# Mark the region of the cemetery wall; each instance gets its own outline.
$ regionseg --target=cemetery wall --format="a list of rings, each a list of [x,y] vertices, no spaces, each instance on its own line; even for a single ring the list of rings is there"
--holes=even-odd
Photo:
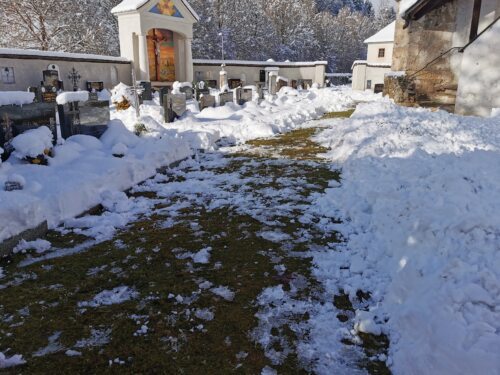
[[[278,75],[289,79],[290,83],[295,80],[309,80],[322,86],[324,85],[327,62],[278,63],[264,62],[227,61],[209,60],[194,60],[194,77],[195,81],[208,81],[213,80],[218,82],[222,62],[226,65],[225,69],[228,73],[228,80],[241,80],[244,85],[252,85],[263,82],[262,77],[262,73],[266,68],[273,67],[279,68]]]
[[[71,91],[74,86],[67,76],[74,67],[80,76],[79,89],[85,90],[87,81],[102,81],[105,88],[109,89],[121,82],[131,85],[131,62],[122,58],[77,54],[69,54],[38,51],[27,51],[0,49],[0,91],[24,91],[31,86],[39,86],[42,79],[42,71],[47,70],[49,66],[56,65],[59,71],[59,77],[64,83],[65,91]]]

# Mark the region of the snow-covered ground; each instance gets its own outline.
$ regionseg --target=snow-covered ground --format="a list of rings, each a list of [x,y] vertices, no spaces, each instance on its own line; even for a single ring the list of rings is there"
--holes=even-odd
[[[18,159],[24,155],[32,156],[45,150],[37,136],[31,136],[32,142],[20,142],[24,150],[0,165],[0,187],[8,181],[23,181],[24,190],[9,192],[0,189],[0,242],[27,229],[33,228],[47,220],[51,229],[102,202],[109,192],[122,191],[154,175],[157,169],[192,155],[199,149],[213,149],[217,141],[224,137],[233,142],[240,142],[291,130],[302,125],[306,121],[318,118],[325,112],[344,109],[354,105],[354,99],[375,98],[369,95],[351,94],[348,89],[322,89],[300,92],[294,91],[280,96],[273,102],[265,101],[260,104],[252,102],[242,106],[228,104],[224,107],[211,108],[199,113],[194,103],[189,105],[190,110],[181,120],[167,126],[163,123],[161,108],[153,103],[142,106],[142,116],[140,120],[150,132],[140,137],[132,133],[137,122],[134,108],[121,112],[114,111],[108,131],[100,140],[87,136],[80,135],[69,138],[64,144],[55,147],[48,166],[26,165]]]
[[[390,335],[391,345],[389,362],[395,374],[500,374],[500,118],[468,118],[422,109],[410,109],[399,107],[388,101],[360,105],[352,118],[345,121],[328,121],[329,128],[316,137],[317,141],[332,150],[325,156],[342,168],[342,183],[317,199],[313,212],[341,219],[343,224],[322,226],[325,231],[339,230],[346,239],[344,251],[316,254],[316,275],[333,294],[342,289],[354,298],[358,290],[370,292],[374,303],[368,311],[357,311],[357,330],[377,334],[384,332]],[[319,345],[324,348],[325,342],[313,336],[312,345]],[[338,264],[344,265],[345,270],[340,270]]]
[[[187,116],[172,124],[162,125],[160,108],[152,103],[142,107],[142,121],[150,132],[141,138],[131,134],[136,122],[134,109],[114,113],[111,127],[101,140],[77,135],[56,148],[48,167],[21,164],[15,157],[0,166],[0,184],[7,180],[23,181],[24,191],[0,193],[0,240],[45,220],[53,227],[65,219],[67,228],[78,229],[99,241],[112,238],[117,228],[151,210],[155,202],[139,197],[132,200],[120,191],[156,174],[156,168],[191,155],[198,149],[212,150],[222,138],[238,143],[302,127],[325,112],[347,109],[358,101],[373,101],[359,105],[352,118],[347,120],[324,120],[313,125],[326,127],[314,140],[331,149],[324,157],[342,171],[342,183],[332,181],[324,194],[316,193],[300,206],[298,222],[314,225],[324,233],[340,232],[346,241],[342,244],[310,245],[310,255],[314,261],[313,275],[324,285],[325,294],[315,299],[301,300],[294,281],[289,292],[280,285],[263,290],[256,302],[261,308],[258,314],[259,325],[253,334],[273,363],[279,364],[283,354],[273,349],[272,329],[293,314],[311,316],[307,322],[291,326],[299,337],[297,357],[319,374],[354,374],[343,365],[351,361],[339,340],[355,333],[387,334],[390,339],[390,353],[374,359],[385,360],[395,374],[500,374],[500,116],[487,119],[451,115],[441,111],[402,108],[389,101],[367,94],[356,94],[346,89],[325,89],[299,93],[292,90],[272,102],[249,103],[242,107],[234,105],[199,112],[193,103]],[[214,171],[228,161],[217,153],[205,155],[202,165],[195,160],[187,161],[176,172],[186,178],[166,184],[160,175],[143,185],[145,191],[154,191],[162,197],[187,196],[193,205],[206,205],[211,209],[230,204],[264,224],[271,226],[269,203],[283,196],[300,201],[297,192],[303,181],[282,179],[280,189],[263,189],[265,200],[252,201],[253,190],[245,185],[262,177],[247,177],[235,172],[222,175]],[[369,304],[355,304],[354,330],[350,333],[337,318],[339,311],[331,301],[343,291],[354,301],[359,290],[370,294]],[[82,307],[91,308],[135,298],[135,290],[124,286],[113,290],[106,290],[83,302]],[[17,251],[32,249],[44,254],[26,261],[24,265],[70,253],[57,251],[47,254],[47,243],[21,243]],[[182,255],[199,265],[210,264],[214,249],[204,246]],[[259,237],[282,244],[292,240],[282,231],[263,227]],[[237,297],[236,291],[209,283],[204,289],[230,302]],[[101,202],[106,209],[104,215],[72,219],[75,215]],[[273,210],[290,218],[299,205],[286,202]],[[0,354],[0,367],[22,363],[22,357]],[[172,203],[165,226],[171,226],[183,205]],[[199,311],[200,319],[212,320],[213,312]],[[149,330],[146,323],[136,334],[142,335]],[[311,244],[311,238],[298,234],[305,242]],[[114,157],[118,150],[124,158]]]

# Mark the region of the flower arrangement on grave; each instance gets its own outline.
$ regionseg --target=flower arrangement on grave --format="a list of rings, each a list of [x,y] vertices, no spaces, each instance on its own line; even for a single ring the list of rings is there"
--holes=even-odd
[[[113,103],[116,107],[118,111],[121,111],[129,109],[131,107],[131,103],[129,102],[125,96],[122,96],[122,101],[118,102],[113,102]]]

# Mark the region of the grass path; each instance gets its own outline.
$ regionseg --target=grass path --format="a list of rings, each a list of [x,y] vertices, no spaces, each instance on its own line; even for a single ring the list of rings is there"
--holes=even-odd
[[[339,174],[316,156],[326,151],[309,139],[318,129],[307,128],[268,140],[258,140],[230,152],[205,154],[157,176],[132,190],[128,197],[133,207],[150,207],[110,239],[73,255],[46,260],[21,267],[26,255],[17,255],[0,263],[7,273],[0,281],[0,350],[10,354],[22,354],[28,363],[12,369],[12,373],[75,373],[258,374],[267,366],[285,374],[307,373],[308,365],[300,365],[295,350],[296,342],[306,334],[299,328],[308,318],[308,312],[291,312],[263,325],[256,315],[262,308],[255,303],[264,289],[279,286],[299,300],[311,300],[322,294],[311,275],[311,261],[308,257],[309,246],[327,246],[339,241],[334,234],[318,233],[312,222],[300,220],[313,195],[324,191],[331,180],[339,180]],[[88,240],[80,229],[52,231],[48,237],[54,248],[70,249]],[[366,337],[364,350],[371,355],[385,352],[387,345],[380,339]],[[372,373],[388,373],[380,361],[359,360],[358,369],[367,369]],[[335,304],[341,312],[338,318],[350,322],[349,302],[339,296]],[[346,347],[360,353],[362,347],[346,341]],[[116,291],[112,297],[100,295],[103,291]],[[105,212],[91,218],[104,221]],[[256,342],[263,337],[269,338],[266,344]],[[340,118],[351,113],[329,115]]]

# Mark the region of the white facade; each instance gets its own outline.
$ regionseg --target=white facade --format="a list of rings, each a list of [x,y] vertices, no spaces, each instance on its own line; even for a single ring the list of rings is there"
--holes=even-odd
[[[150,81],[150,63],[148,53],[148,34],[154,29],[167,30],[173,32],[175,49],[175,81],[193,81],[192,41],[193,37],[193,26],[200,18],[185,0],[172,0],[175,7],[175,15],[170,16],[152,10],[168,5],[165,0],[125,0],[111,11],[118,19],[121,56],[135,62],[135,72],[138,80]],[[154,85],[170,84],[173,82],[156,82],[152,80]]]
[[[394,44],[395,26],[395,21],[365,41],[368,47],[367,56],[367,60],[359,60],[354,62],[352,68],[353,73],[352,84],[354,90],[369,90],[379,92],[383,91],[384,80],[385,74],[391,71],[392,60]]]
[[[500,49],[498,45],[500,41],[500,21],[494,23],[500,16],[500,0],[483,0],[481,10],[478,32],[483,34],[460,54],[461,58],[458,76],[459,78],[455,110],[457,114],[467,115],[490,116],[494,108],[500,108]],[[470,30],[470,17],[464,25],[458,25],[456,34]],[[469,11],[471,15],[471,5],[467,1],[461,0],[459,4],[461,10]]]

